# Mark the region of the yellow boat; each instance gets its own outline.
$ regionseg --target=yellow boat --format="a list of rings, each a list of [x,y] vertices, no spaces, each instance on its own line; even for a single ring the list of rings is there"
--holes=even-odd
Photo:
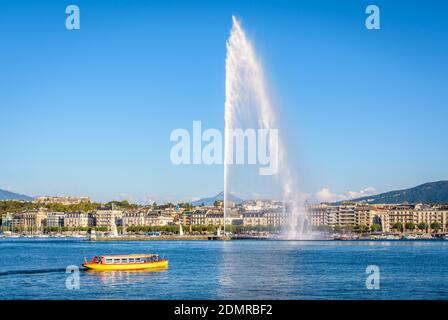
[[[96,256],[89,262],[84,258],[84,262],[82,266],[90,270],[105,271],[122,270],[135,270],[158,269],[168,268],[168,260],[162,259],[156,254],[131,254],[129,255],[118,255]]]

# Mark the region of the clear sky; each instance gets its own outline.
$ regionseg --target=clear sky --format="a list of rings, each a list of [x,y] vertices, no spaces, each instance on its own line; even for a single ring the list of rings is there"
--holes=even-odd
[[[446,124],[448,116],[448,45],[447,2],[443,1],[164,1],[44,1],[0,0],[0,151],[0,188],[32,195],[86,195],[101,201],[127,198],[134,201],[186,199],[214,195],[223,189],[223,166],[174,166],[170,160],[170,132],[176,128],[191,128],[193,120],[201,120],[205,127],[222,129],[225,97],[225,53],[233,15],[238,17],[262,60],[282,116],[289,143],[304,191],[333,196],[372,187],[378,192],[409,187],[429,181],[448,179],[448,132]],[[81,12],[81,30],[69,31],[65,28],[65,7],[70,4],[78,5]],[[365,29],[365,7],[370,4],[377,4],[381,11],[381,30]]]

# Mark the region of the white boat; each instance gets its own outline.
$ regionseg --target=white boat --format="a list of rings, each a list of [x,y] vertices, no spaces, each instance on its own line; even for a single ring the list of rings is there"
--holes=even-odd
[[[393,235],[389,235],[385,237],[385,239],[390,240],[397,240],[401,238],[398,236]]]
[[[20,235],[16,234],[12,234],[6,237],[10,238],[20,238]]]

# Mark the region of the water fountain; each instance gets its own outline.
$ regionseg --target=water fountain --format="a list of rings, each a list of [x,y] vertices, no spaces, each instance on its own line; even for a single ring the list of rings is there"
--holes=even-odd
[[[230,192],[230,183],[234,177],[231,172],[232,160],[228,158],[233,154],[232,150],[233,146],[230,142],[232,129],[247,127],[249,123],[255,124],[258,129],[278,129],[279,127],[276,111],[270,100],[262,66],[255,53],[254,49],[241,26],[240,22],[233,16],[233,23],[231,33],[227,43],[226,69],[225,130],[224,155],[224,220],[228,214],[228,196]],[[288,162],[286,155],[287,149],[280,135],[278,139],[278,172],[275,177],[281,189],[281,193],[285,206],[285,213],[288,217],[289,223],[284,235],[290,239],[299,239],[304,237],[304,212],[299,195],[296,176]]]

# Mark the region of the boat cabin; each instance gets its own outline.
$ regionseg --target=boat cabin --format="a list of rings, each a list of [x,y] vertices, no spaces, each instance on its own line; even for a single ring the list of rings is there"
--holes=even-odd
[[[162,260],[157,254],[137,254],[133,255],[119,255],[101,256],[97,256],[93,257],[91,263],[98,264],[136,264],[149,263],[158,262]]]

